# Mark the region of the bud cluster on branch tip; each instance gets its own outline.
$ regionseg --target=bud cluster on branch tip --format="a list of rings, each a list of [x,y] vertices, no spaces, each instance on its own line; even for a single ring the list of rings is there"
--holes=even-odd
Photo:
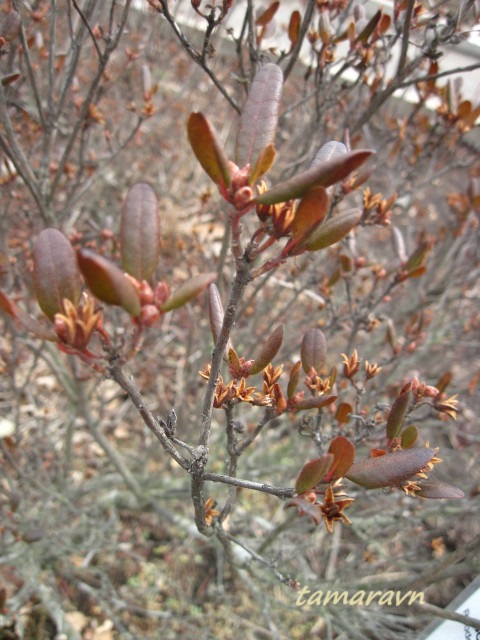
[[[213,128],[202,113],[192,113],[188,119],[187,128],[189,142],[197,159],[205,171],[217,186],[222,197],[233,206],[235,216],[243,216],[255,207],[261,225],[254,233],[257,253],[270,246],[272,242],[284,237],[291,238],[282,249],[280,260],[308,251],[317,251],[337,242],[346,236],[359,222],[363,212],[356,209],[333,214],[327,219],[333,200],[333,185],[344,180],[374,153],[369,150],[359,150],[349,151],[343,143],[332,141],[322,146],[315,156],[309,168],[283,183],[269,189],[264,181],[259,179],[270,169],[275,157],[274,142],[284,75],[277,65],[269,63],[261,66],[253,79],[247,99],[241,114],[235,145],[235,161],[229,160]],[[268,236],[270,240],[260,244],[261,236]]]
[[[141,329],[151,327],[164,313],[182,307],[216,279],[216,273],[199,274],[190,278],[171,293],[169,284],[163,281],[152,283],[160,255],[160,227],[157,198],[152,188],[144,183],[137,183],[127,192],[120,218],[120,241],[122,270],[106,258],[85,247],[74,250],[69,240],[58,229],[48,228],[39,234],[33,245],[33,280],[35,296],[42,311],[52,323],[52,330],[46,330],[24,312],[4,293],[0,291],[0,309],[17,319],[27,330],[43,339],[57,340],[59,348],[94,358],[86,348],[95,332],[108,344],[109,338],[103,326],[102,310],[89,293],[84,291],[81,302],[82,281],[97,300],[105,304],[119,306],[129,313],[138,339]]]

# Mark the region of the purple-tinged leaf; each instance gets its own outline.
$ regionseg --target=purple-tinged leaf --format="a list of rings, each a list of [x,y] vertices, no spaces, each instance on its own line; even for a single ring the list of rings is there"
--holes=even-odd
[[[388,416],[386,426],[386,435],[389,441],[391,440],[399,435],[401,429],[411,400],[411,391],[406,391],[397,397],[393,403]]]
[[[338,396],[334,395],[328,396],[323,395],[321,396],[312,396],[304,398],[294,407],[299,410],[316,409],[320,409],[331,404],[337,400]]]
[[[204,289],[216,279],[216,273],[211,272],[211,273],[198,274],[185,282],[167,299],[166,303],[162,305],[161,310],[163,312],[171,311],[185,305],[188,302],[199,294]]]
[[[120,229],[121,251],[121,260],[123,269],[139,281],[150,280],[156,268],[160,251],[160,226],[157,197],[151,186],[145,183],[137,183],[131,187],[126,196],[122,213]]]
[[[290,40],[292,49],[294,47],[298,39],[301,22],[301,16],[300,11],[296,10],[291,13],[288,29],[288,36]]]
[[[437,481],[433,479],[419,482],[420,491],[416,492],[416,495],[431,499],[460,499],[466,496],[464,492],[460,489],[447,483]]]
[[[330,218],[319,226],[311,235],[305,243],[306,250],[313,252],[324,249],[340,241],[358,224],[362,216],[362,211],[359,209],[352,209],[337,214]]]
[[[342,158],[349,153],[345,144],[337,141],[330,141],[326,143],[318,150],[310,164],[309,169],[313,169],[337,159]]]
[[[202,167],[217,186],[224,188],[228,187],[230,183],[230,174],[227,158],[220,144],[214,131],[206,117],[201,113],[192,113],[188,120],[187,127],[187,131],[190,144],[194,153]]]
[[[261,371],[270,364],[280,348],[283,340],[284,330],[284,325],[282,324],[277,326],[269,337],[262,345],[260,350],[251,367],[250,366],[249,375],[255,375]]]
[[[319,164],[293,177],[285,182],[258,196],[255,200],[260,204],[264,204],[271,205],[284,202],[288,200],[300,198],[312,188],[318,186],[327,187],[346,178],[349,174],[363,164],[374,152],[369,150],[356,150],[335,158],[325,163]]]
[[[435,456],[436,450],[431,448],[422,447],[403,450],[393,453],[387,454],[377,457],[367,459],[352,465],[346,475],[348,479],[355,483],[368,489],[396,486],[401,485],[424,468],[431,459]]]
[[[244,167],[248,164],[255,167],[258,157],[266,147],[274,142],[275,135],[278,119],[279,106],[283,83],[283,73],[279,66],[269,63],[261,67],[257,72],[252,82],[246,103],[242,111],[237,134],[235,151],[236,163],[240,168]]]
[[[318,373],[323,367],[325,363],[327,354],[327,345],[325,336],[321,330],[317,328],[311,328],[305,332],[301,346],[301,360],[304,371],[308,374],[312,368]]]
[[[312,489],[321,482],[323,477],[330,471],[334,458],[333,454],[328,453],[316,459],[310,461],[305,464],[301,470],[295,482],[295,490],[297,494],[301,494]]]
[[[21,73],[15,72],[2,77],[1,82],[2,86],[7,86],[11,84],[21,77]]]
[[[116,266],[103,257],[94,253],[88,249],[82,249],[77,252],[77,256],[80,269],[91,292],[101,301],[111,305],[120,306],[133,316],[139,316],[141,309],[140,300],[139,295],[134,285],[124,273]]]
[[[35,295],[40,307],[47,317],[53,321],[55,314],[63,312],[63,299],[68,299],[76,306],[79,300],[81,289],[81,281],[75,253],[69,241],[58,229],[49,228],[42,231],[37,238],[33,246],[33,279]]]
[[[323,479],[323,482],[329,482],[336,481],[344,477],[354,462],[355,454],[355,447],[348,439],[342,436],[336,436],[331,442],[328,451],[328,453],[333,455],[333,461],[330,470]]]

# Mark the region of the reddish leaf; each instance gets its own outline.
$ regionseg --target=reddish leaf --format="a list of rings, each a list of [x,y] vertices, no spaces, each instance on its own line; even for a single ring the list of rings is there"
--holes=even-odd
[[[328,247],[343,239],[358,223],[363,215],[361,209],[352,209],[335,215],[319,226],[308,239],[305,245],[308,251],[317,251]]]
[[[259,156],[267,146],[273,143],[277,126],[279,106],[283,83],[283,74],[281,68],[271,62],[261,67],[254,77],[245,106],[242,111],[237,134],[235,156],[237,165],[241,168],[248,164],[255,166]]]
[[[263,344],[249,371],[250,375],[254,375],[264,369],[267,365],[271,363],[273,359],[280,349],[283,340],[284,330],[284,325],[282,324],[277,326],[267,340]]]
[[[293,49],[298,39],[301,20],[301,16],[300,11],[294,10],[291,15],[288,28],[288,36],[290,40]]]
[[[280,5],[279,1],[274,2],[264,11],[255,19],[255,25],[264,27],[268,25],[271,21],[276,13]]]
[[[325,482],[329,482],[336,481],[345,476],[347,472],[353,464],[355,456],[355,447],[348,439],[342,436],[338,436],[331,441],[328,452],[334,456],[334,459],[330,470],[323,480]]]
[[[423,481],[419,484],[421,488],[416,494],[425,498],[434,499],[460,499],[464,497],[464,492],[460,489],[447,483],[437,481],[433,479],[429,479],[428,481]]]
[[[204,289],[216,279],[216,273],[209,273],[199,274],[191,278],[184,283],[175,291],[161,308],[161,311],[166,312],[180,307],[184,305],[199,294]]]
[[[305,464],[301,470],[295,482],[295,489],[296,493],[301,494],[312,489],[321,482],[322,478],[329,472],[335,457],[330,452],[318,458],[310,461]]]
[[[368,489],[380,488],[384,487],[400,485],[424,468],[427,464],[435,455],[435,449],[429,448],[413,448],[372,458],[353,464],[346,475],[347,478],[353,482]]]
[[[407,391],[398,396],[393,403],[388,416],[386,426],[386,435],[389,441],[394,438],[397,437],[403,424],[411,399],[411,392]]]
[[[1,82],[2,86],[6,86],[13,83],[14,82],[19,78],[21,77],[21,73],[15,72],[2,77]]]
[[[327,187],[346,178],[349,174],[363,164],[374,152],[369,150],[356,150],[335,158],[327,162],[315,166],[302,173],[298,174],[285,182],[256,197],[257,203],[271,205],[302,197],[308,191],[316,186],[320,186]]]
[[[327,345],[325,337],[322,331],[317,328],[311,328],[305,332],[301,346],[301,360],[304,371],[308,374],[312,368],[317,372],[320,372],[325,363],[327,354]]]
[[[187,127],[187,131],[190,144],[194,153],[202,167],[217,186],[225,188],[230,184],[230,172],[228,166],[228,161],[215,133],[207,119],[202,113],[192,113],[188,120]]]
[[[125,274],[116,266],[103,257],[98,255],[87,249],[80,249],[77,254],[78,262],[83,275],[89,288],[98,299],[105,303],[121,307],[133,316],[138,316],[141,308],[139,296],[135,287]]]
[[[312,189],[303,196],[296,210],[294,218],[291,227],[292,236],[301,244],[307,240],[315,229],[319,226],[325,217],[329,209],[330,201],[325,188],[320,186]]]
[[[349,403],[343,402],[338,405],[335,415],[335,417],[340,424],[348,423],[350,419],[349,416],[353,411],[352,407]]]
[[[360,42],[366,43],[372,34],[379,23],[382,16],[382,11],[380,8],[374,15],[363,29],[359,34],[356,40]]]
[[[47,317],[53,321],[56,313],[63,312],[63,299],[68,299],[76,306],[80,297],[81,285],[80,275],[74,251],[70,243],[64,235],[56,229],[48,228],[40,233],[33,246],[33,279],[35,294],[40,307]]]
[[[121,259],[124,270],[139,281],[148,280],[152,277],[158,262],[160,247],[160,224],[158,210],[158,203],[156,195],[152,188],[147,183],[137,183],[128,191],[123,207],[120,230],[121,250]]]

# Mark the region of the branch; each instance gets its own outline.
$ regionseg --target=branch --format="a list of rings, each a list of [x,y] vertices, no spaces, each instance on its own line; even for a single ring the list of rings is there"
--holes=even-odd
[[[201,55],[189,42],[175,21],[169,10],[167,0],[158,0],[161,6],[161,10],[156,1],[151,0],[147,0],[150,5],[159,12],[162,13],[186,52],[205,72],[210,78],[214,84],[235,110],[240,114],[241,110],[239,106],[235,101],[228,93],[212,70],[206,65]]]
[[[476,69],[480,68],[480,63],[475,63],[464,67],[462,67],[432,74],[409,80],[399,84],[397,87],[398,89],[407,87],[415,84],[453,75],[465,73],[476,70]]]
[[[400,76],[402,73],[405,66],[407,54],[409,43],[409,36],[415,0],[409,0],[407,10],[405,17],[402,38],[402,43],[400,56],[396,74],[396,76]]]
[[[184,469],[189,470],[192,462],[182,456],[173,445],[167,436],[164,429],[156,419],[146,405],[131,376],[127,377],[124,372],[118,359],[115,355],[111,353],[109,370],[111,376],[127,394],[141,416],[145,424],[154,435],[160,442],[162,446],[177,463]]]
[[[238,478],[215,473],[203,473],[203,481],[217,482],[266,493],[282,498],[289,498],[293,496],[295,492],[294,489],[288,488],[282,488],[276,487],[267,483],[262,483],[253,481],[245,480]]]

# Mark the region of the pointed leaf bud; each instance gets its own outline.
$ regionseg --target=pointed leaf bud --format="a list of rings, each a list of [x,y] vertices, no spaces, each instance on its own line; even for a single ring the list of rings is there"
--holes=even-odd
[[[156,195],[152,188],[147,183],[137,183],[131,187],[126,196],[122,212],[120,229],[121,251],[121,260],[123,269],[139,281],[148,280],[152,277],[157,265],[160,249],[160,226],[158,210],[158,203]]]
[[[386,434],[388,439],[391,440],[399,435],[402,426],[411,400],[411,391],[406,391],[398,396],[392,405],[387,421],[386,428]]]
[[[75,307],[80,299],[81,281],[75,253],[70,243],[64,235],[56,229],[48,228],[40,233],[33,246],[33,279],[35,295],[42,311],[53,321],[55,314],[63,312],[63,299],[69,299]]]
[[[327,354],[327,345],[325,337],[322,331],[317,328],[311,328],[305,332],[301,346],[301,360],[304,371],[308,374],[312,368],[317,372],[320,372],[325,363]]]
[[[249,371],[250,375],[254,375],[260,372],[269,364],[270,364],[280,348],[283,340],[284,330],[284,325],[282,324],[277,326],[267,340],[262,345],[259,353]]]

